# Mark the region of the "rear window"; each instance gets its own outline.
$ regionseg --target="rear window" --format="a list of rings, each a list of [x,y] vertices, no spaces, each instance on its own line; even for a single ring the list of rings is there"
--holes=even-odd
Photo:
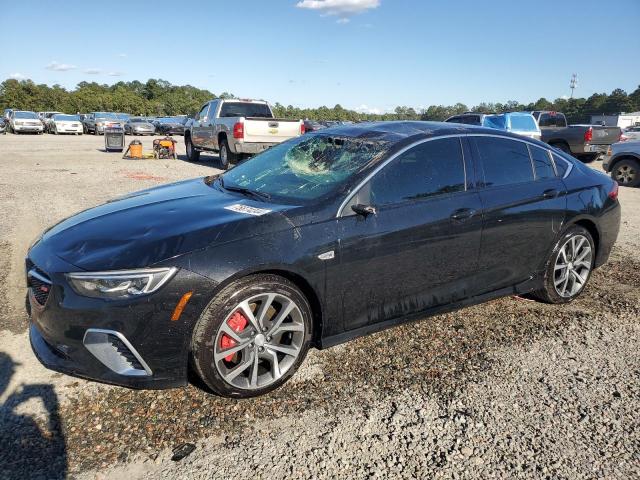
[[[511,115],[510,118],[511,129],[517,131],[537,131],[538,129],[535,121],[533,116],[527,115]]]
[[[271,112],[267,104],[258,103],[236,102],[224,102],[220,112],[220,117],[253,117],[272,118]]]
[[[534,175],[527,145],[523,142],[505,138],[487,137],[477,137],[473,139],[480,157],[484,174],[484,182],[485,186],[497,186],[515,184],[534,180]]]
[[[538,123],[540,127],[566,127],[566,120],[563,114],[551,113],[542,113],[538,119]]]
[[[505,117],[501,115],[500,116],[496,115],[497,116],[489,116],[485,117],[484,122],[484,126],[497,129],[504,130],[506,129]]]

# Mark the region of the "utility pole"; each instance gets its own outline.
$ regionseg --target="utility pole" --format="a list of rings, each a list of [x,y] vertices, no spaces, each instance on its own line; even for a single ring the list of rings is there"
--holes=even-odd
[[[573,98],[574,93],[574,89],[576,88],[578,81],[578,77],[576,73],[573,73],[571,79],[570,84],[571,94],[570,98]]]

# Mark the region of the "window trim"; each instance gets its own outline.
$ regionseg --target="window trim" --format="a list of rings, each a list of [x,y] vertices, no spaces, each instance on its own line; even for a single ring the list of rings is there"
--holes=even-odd
[[[536,147],[544,151],[548,158],[554,173],[554,179],[559,177],[557,169],[554,161],[552,156],[548,150],[544,148],[530,144],[526,144],[529,152],[530,160],[531,160],[534,174],[534,181],[538,181],[549,180],[546,178],[542,179],[538,178],[532,153],[532,147]]]
[[[379,165],[362,180],[355,187],[345,198],[341,203],[336,213],[336,218],[340,218],[343,217],[343,211],[353,197],[358,194],[361,189],[376,175],[386,166],[401,155],[405,153],[409,150],[417,146],[427,142],[441,139],[454,138],[458,138],[460,143],[465,179],[465,192],[469,191],[469,185],[467,171],[467,163],[465,155],[464,147],[461,139],[467,136],[463,134],[451,134],[449,135],[443,135],[419,140],[403,148],[389,157]]]

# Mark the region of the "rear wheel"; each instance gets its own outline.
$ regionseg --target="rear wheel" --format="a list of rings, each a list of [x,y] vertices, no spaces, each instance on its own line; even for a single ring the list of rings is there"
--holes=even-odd
[[[552,143],[551,146],[556,148],[570,155],[572,155],[569,145],[563,142],[558,142],[560,143]]]
[[[193,145],[190,135],[189,135],[185,137],[185,145],[187,157],[189,161],[193,161],[194,162],[199,161],[200,157],[200,152],[196,150],[194,146]]]
[[[225,138],[220,141],[220,148],[219,152],[220,166],[223,170],[228,170],[230,163],[237,163],[239,155],[232,152],[229,147],[228,142]]]
[[[616,163],[611,172],[611,176],[619,185],[623,186],[636,187],[640,186],[640,164],[637,160],[630,158],[624,158]]]
[[[544,302],[557,304],[570,302],[579,296],[589,280],[595,260],[595,246],[592,236],[585,228],[578,226],[572,226],[565,233],[559,241],[550,256],[545,271],[543,288],[532,293],[532,296]]]
[[[289,379],[305,358],[311,341],[311,310],[306,298],[293,283],[282,277],[269,274],[260,274],[243,278],[234,282],[224,289],[204,311],[195,328],[192,343],[193,361],[196,371],[204,383],[217,394],[229,397],[245,398],[261,395],[279,387]]]

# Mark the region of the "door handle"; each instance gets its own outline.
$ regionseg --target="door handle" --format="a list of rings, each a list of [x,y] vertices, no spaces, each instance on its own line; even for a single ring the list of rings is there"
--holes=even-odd
[[[549,199],[550,198],[555,198],[557,197],[559,193],[558,190],[554,189],[548,189],[543,192],[543,198]]]
[[[475,215],[477,213],[475,209],[466,208],[462,208],[455,211],[450,216],[451,220],[458,221],[463,221],[468,219]]]

